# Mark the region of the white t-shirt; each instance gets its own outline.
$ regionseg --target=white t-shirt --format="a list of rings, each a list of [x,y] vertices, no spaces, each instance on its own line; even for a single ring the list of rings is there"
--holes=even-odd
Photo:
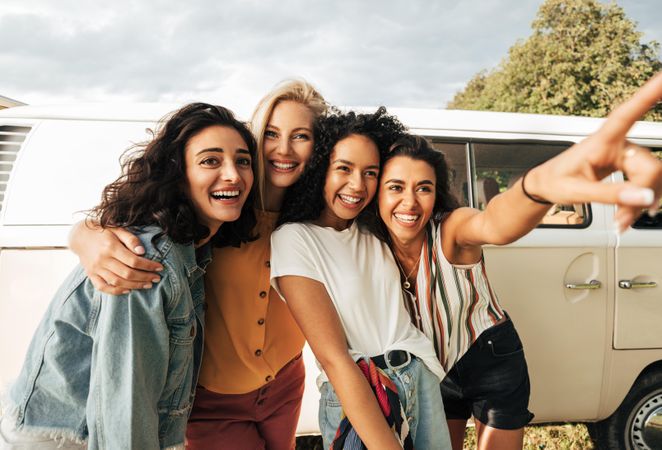
[[[283,298],[278,286],[277,277],[289,275],[301,276],[321,282],[325,287],[336,309],[343,327],[351,356],[355,360],[384,354],[390,350],[405,350],[420,358],[431,371],[441,379],[446,375],[435,353],[432,342],[412,324],[403,301],[398,269],[388,246],[366,231],[362,231],[356,223],[342,231],[307,223],[290,223],[282,226],[271,234],[271,284]],[[328,380],[323,372],[318,381],[318,385]]]

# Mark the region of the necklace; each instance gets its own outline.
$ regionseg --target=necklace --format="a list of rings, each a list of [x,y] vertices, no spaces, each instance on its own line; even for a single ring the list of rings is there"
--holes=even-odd
[[[422,252],[421,252],[417,260],[413,266],[409,274],[405,274],[405,272],[396,255],[395,259],[401,274],[404,276],[405,280],[402,285],[405,289],[409,289],[411,286],[411,282],[410,284],[409,279],[415,270],[418,266],[421,258]]]

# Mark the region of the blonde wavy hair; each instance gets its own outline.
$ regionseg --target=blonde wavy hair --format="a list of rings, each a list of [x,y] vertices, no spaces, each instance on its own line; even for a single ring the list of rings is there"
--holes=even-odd
[[[257,189],[260,207],[264,208],[265,189],[266,179],[265,171],[266,163],[263,150],[264,142],[264,135],[271,115],[275,107],[282,101],[295,101],[309,108],[313,115],[314,120],[325,113],[328,109],[328,105],[323,97],[314,86],[302,79],[289,79],[281,82],[264,97],[259,101],[250,121],[250,128],[256,139],[258,152],[257,163]]]

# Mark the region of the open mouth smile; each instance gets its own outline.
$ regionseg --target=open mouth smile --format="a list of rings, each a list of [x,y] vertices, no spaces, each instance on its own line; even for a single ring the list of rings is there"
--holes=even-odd
[[[405,226],[412,226],[419,220],[421,216],[417,214],[394,213],[393,214],[393,215],[397,222],[398,222]]]
[[[235,203],[240,199],[241,190],[237,189],[231,190],[219,190],[211,192],[211,197],[216,201],[224,203]]]
[[[363,203],[364,199],[363,197],[344,194],[338,194],[337,196],[344,207],[348,208],[353,209],[357,208]]]
[[[270,160],[269,163],[273,169],[277,172],[286,173],[294,171],[301,163],[294,161],[282,161]]]

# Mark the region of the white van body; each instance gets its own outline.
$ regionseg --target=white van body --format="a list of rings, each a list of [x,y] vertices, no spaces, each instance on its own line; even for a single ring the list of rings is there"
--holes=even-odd
[[[662,229],[631,229],[619,236],[614,230],[614,207],[594,203],[577,212],[565,207],[550,214],[550,222],[509,246],[485,248],[489,276],[502,303],[514,321],[524,343],[532,384],[531,410],[535,413],[535,422],[596,422],[614,416],[615,411],[628,417],[621,429],[630,444],[641,441],[647,445],[659,441],[655,430],[662,432],[662,403],[656,408],[652,400],[662,401],[662,374],[659,386],[624,402],[629,390],[637,391],[637,380],[662,372]],[[98,204],[103,187],[119,175],[119,156],[134,143],[147,140],[156,121],[179,105],[93,105],[62,107],[17,107],[0,111],[0,262],[0,388],[5,388],[17,375],[33,332],[57,287],[78,260],[67,248],[67,237],[71,224],[83,217],[82,212]],[[391,109],[413,132],[427,137],[448,156],[454,172],[456,191],[467,204],[481,208],[488,199],[480,190],[486,177],[497,180],[501,190],[532,163],[539,162],[597,130],[602,121],[588,118],[443,110]],[[299,428],[301,434],[317,433],[317,395],[314,380],[318,372],[310,351],[306,350],[307,386]],[[629,132],[631,141],[659,150],[662,146],[662,123],[639,123]],[[619,288],[620,281],[635,283],[635,288]],[[604,182],[623,180],[619,173]]]

